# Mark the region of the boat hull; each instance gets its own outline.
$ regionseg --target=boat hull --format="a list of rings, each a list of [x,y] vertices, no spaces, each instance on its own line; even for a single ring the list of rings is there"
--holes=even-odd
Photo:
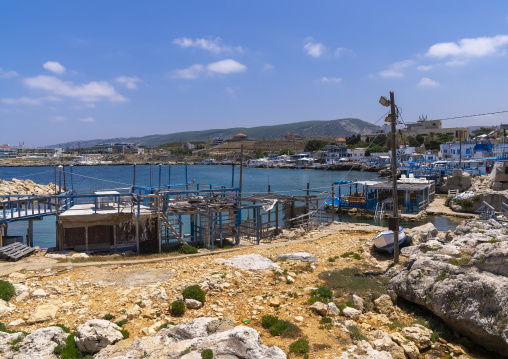
[[[390,230],[386,230],[381,232],[372,239],[374,245],[377,250],[393,253],[394,249],[394,232]],[[399,246],[405,241],[406,237],[402,227],[399,226],[399,234],[398,238]]]

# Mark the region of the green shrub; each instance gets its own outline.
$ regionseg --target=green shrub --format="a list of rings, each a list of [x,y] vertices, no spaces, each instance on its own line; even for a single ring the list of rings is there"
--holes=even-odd
[[[329,257],[328,260],[330,262],[335,262],[336,259],[332,257]]]
[[[213,351],[210,349],[206,349],[201,352],[201,358],[204,359],[213,359],[214,355],[213,356]]]
[[[330,317],[322,317],[320,321],[318,322],[321,324],[333,323],[332,322],[332,318]]]
[[[117,325],[120,327],[121,327],[127,323],[127,319],[124,319],[122,320],[114,323]]]
[[[475,202],[480,200],[481,196],[479,195],[473,195],[471,198],[472,201]]]
[[[7,281],[0,280],[0,299],[1,299],[7,302],[14,296],[15,292],[14,286],[9,282]]]
[[[129,331],[125,329],[121,329],[120,332],[123,336],[124,339],[128,339],[130,336],[130,335]]]
[[[366,338],[361,332],[357,326],[353,325],[352,326],[348,326],[347,328],[349,332],[351,339],[355,341],[366,340]]]
[[[187,244],[183,244],[177,251],[183,254],[193,254],[198,253],[198,249],[194,247]]]
[[[278,317],[270,315],[264,315],[262,318],[262,327],[265,329],[269,329],[279,321]]]
[[[71,333],[67,338],[65,341],[65,345],[61,349],[61,354],[60,358],[63,359],[81,359],[82,355],[77,347],[75,343],[74,338],[76,335],[76,333]],[[55,348],[55,352],[57,350],[58,346]]]
[[[193,285],[188,287],[183,290],[182,295],[184,299],[193,299],[199,301],[204,304],[205,302],[205,294],[203,290],[197,285]]]
[[[320,286],[315,290],[311,290],[310,295],[311,293],[311,296],[308,301],[309,304],[313,304],[318,301],[326,304],[332,301],[333,294],[331,290],[329,288]]]
[[[15,331],[11,331],[7,329],[4,323],[0,322],[0,332],[11,333],[15,333]]]
[[[288,321],[282,320],[278,320],[278,322],[270,328],[270,334],[273,336],[278,336],[294,338],[299,336],[301,335],[301,331],[299,327],[292,323]]]
[[[301,338],[291,344],[289,348],[290,353],[300,354],[304,354],[308,352],[309,350],[309,343],[307,339],[305,338]]]
[[[436,281],[444,281],[446,278],[446,274],[445,270],[442,270],[438,277],[437,276]]]
[[[115,316],[109,313],[105,315],[104,318],[106,320],[110,320],[115,319]]]
[[[472,207],[473,205],[473,201],[470,199],[463,199],[462,202],[462,206],[467,207]]]
[[[354,254],[353,252],[347,252],[343,253],[340,257],[345,258]]]
[[[70,333],[70,329],[65,326],[61,324],[53,324],[55,325],[50,325],[54,327],[59,327],[66,333]]]
[[[175,315],[179,316],[184,314],[186,309],[184,301],[178,300],[171,303],[171,311],[173,315]]]
[[[361,259],[361,255],[357,253],[356,252],[353,256],[354,259],[359,260]]]

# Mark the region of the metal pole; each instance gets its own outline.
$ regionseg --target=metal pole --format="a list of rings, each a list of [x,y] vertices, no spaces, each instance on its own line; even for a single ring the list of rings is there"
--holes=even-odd
[[[133,187],[135,186],[136,182],[136,165],[134,162],[133,167]]]
[[[185,162],[185,181],[187,185],[188,183],[188,168],[187,159]]]
[[[73,165],[70,165],[69,168],[71,176],[71,187],[72,191],[74,191],[73,182]]]
[[[240,162],[240,176],[239,181],[240,193],[241,195],[243,183],[243,151],[244,147],[242,143],[241,147]]]
[[[233,160],[232,165],[232,182],[231,187],[234,187],[234,167],[235,165]]]
[[[392,141],[392,165],[393,195],[393,228],[392,228],[394,235],[394,262],[397,263],[399,262],[399,242],[398,207],[397,184],[397,174],[396,137],[396,114],[394,97],[394,93],[392,90],[390,93],[391,119]]]
[[[158,164],[159,168],[159,183],[158,187],[160,191],[161,185],[161,179],[162,171],[161,173],[162,169],[162,164],[160,163]]]
[[[170,186],[171,180],[171,164],[168,164],[168,187]]]
[[[332,181],[332,188],[331,193],[332,199],[331,197],[332,203],[331,216],[331,220],[333,224],[334,223],[335,211],[335,199],[334,194],[335,196],[334,188],[334,184]],[[339,200],[340,202],[340,199]]]
[[[63,165],[63,186],[65,190],[66,188],[66,176],[65,169],[65,165]]]

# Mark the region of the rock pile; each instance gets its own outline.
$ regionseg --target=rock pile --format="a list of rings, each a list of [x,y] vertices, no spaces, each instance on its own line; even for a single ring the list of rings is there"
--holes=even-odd
[[[26,180],[12,179],[12,181],[6,181],[0,180],[0,195],[38,195],[53,194],[59,190],[58,186],[50,182],[48,185],[43,185],[37,184],[32,181],[28,179]]]
[[[508,353],[508,227],[492,219],[487,221],[471,220],[463,222],[455,231],[456,237],[449,242],[437,239],[430,240],[411,249],[409,259],[400,271],[392,270],[388,274],[392,276],[389,286],[398,296],[426,307],[442,319],[457,332],[479,344],[502,354]]]

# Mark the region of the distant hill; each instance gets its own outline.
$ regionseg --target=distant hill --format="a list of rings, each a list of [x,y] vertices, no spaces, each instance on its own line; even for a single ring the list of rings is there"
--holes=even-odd
[[[140,137],[117,138],[101,139],[82,141],[74,141],[48,147],[79,148],[94,147],[96,144],[125,142],[148,146],[155,146],[171,142],[178,142],[207,141],[209,137],[214,138],[218,137],[229,138],[238,133],[243,133],[252,139],[259,139],[282,138],[289,132],[294,133],[302,137],[314,138],[321,137],[346,137],[360,133],[367,133],[369,129],[374,134],[380,127],[356,118],[347,118],[328,121],[308,121],[269,126],[261,126],[249,128],[242,127],[223,129],[214,129],[198,131],[191,131],[162,135],[152,135]]]

